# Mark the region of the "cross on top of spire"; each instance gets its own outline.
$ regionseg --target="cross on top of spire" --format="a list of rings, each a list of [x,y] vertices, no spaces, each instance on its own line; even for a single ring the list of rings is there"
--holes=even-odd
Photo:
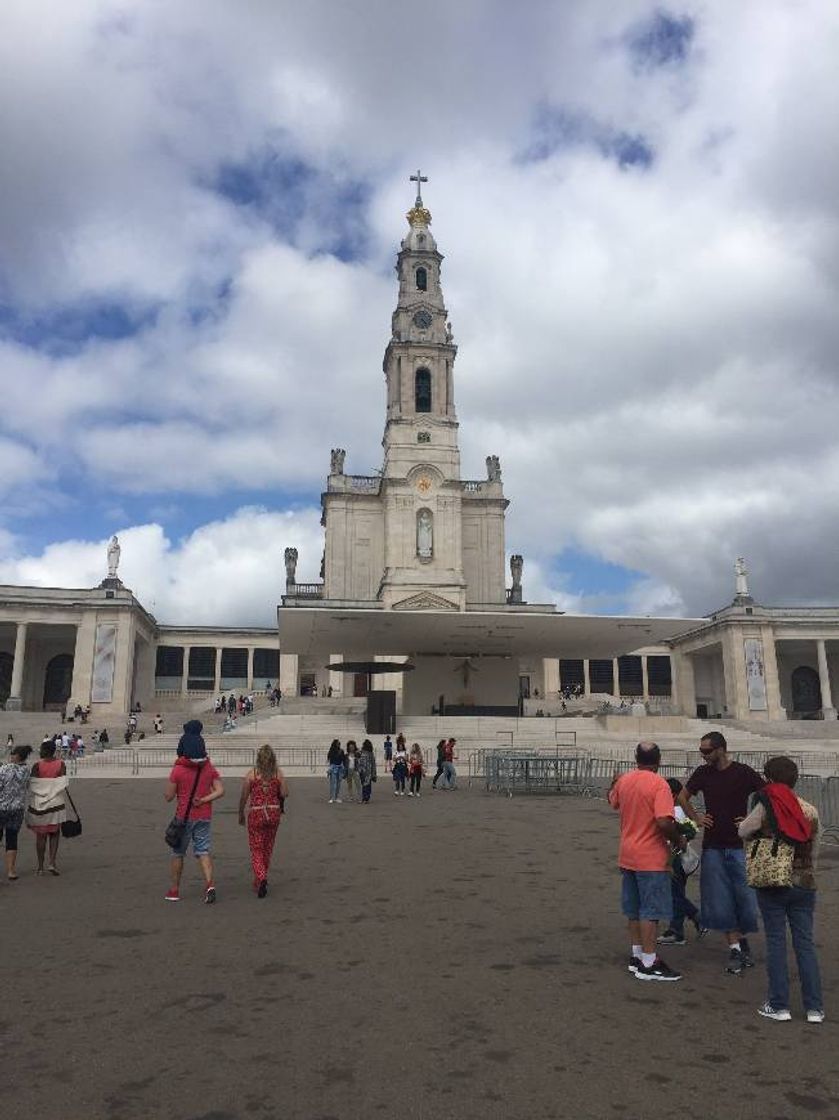
[[[423,201],[421,195],[421,184],[428,182],[428,177],[422,175],[420,170],[418,168],[417,172],[409,177],[409,181],[416,182],[417,184],[417,194],[415,204],[418,208],[423,206]]]

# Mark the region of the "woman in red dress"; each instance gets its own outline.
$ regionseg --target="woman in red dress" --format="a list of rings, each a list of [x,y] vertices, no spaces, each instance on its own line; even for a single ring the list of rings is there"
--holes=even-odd
[[[253,884],[259,898],[264,898],[268,888],[268,872],[278,827],[288,791],[283,772],[279,769],[273,749],[266,744],[258,749],[255,767],[244,777],[239,806],[239,823],[244,826],[247,820],[248,837],[253,871]]]

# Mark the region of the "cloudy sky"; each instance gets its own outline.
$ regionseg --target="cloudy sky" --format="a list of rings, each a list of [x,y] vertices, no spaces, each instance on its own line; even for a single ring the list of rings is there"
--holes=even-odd
[[[271,624],[284,579],[283,546],[299,547],[298,579],[316,578],[320,558],[319,495],[333,445],[347,448],[347,472],[368,474],[380,464],[385,395],[381,364],[396,293],[392,264],[413,194],[407,175],[422,166],[459,355],[455,371],[464,477],[483,477],[486,454],[500,454],[509,498],[507,549],[525,554],[525,595],[575,610],[704,613],[732,598],[734,557],[747,556],[754,595],[765,603],[839,603],[839,82],[839,7],[831,0],[699,0],[684,6],[609,0],[424,0],[223,0],[3,0],[0,28],[0,581],[90,587],[105,574],[105,539],[118,531],[123,547],[120,575],[163,622]]]

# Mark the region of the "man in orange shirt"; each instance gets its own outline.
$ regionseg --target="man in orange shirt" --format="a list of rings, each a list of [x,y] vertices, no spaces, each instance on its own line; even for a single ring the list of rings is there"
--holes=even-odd
[[[636,749],[636,769],[616,777],[608,794],[609,803],[620,813],[620,832],[619,863],[622,881],[622,910],[628,921],[631,949],[629,970],[638,980],[673,981],[681,979],[681,974],[670,968],[656,953],[658,922],[672,919],[672,907],[669,842],[683,849],[685,841],[678,831],[673,814],[673,798],[666,780],[658,774],[661,757],[659,747],[653,742],[640,742]]]

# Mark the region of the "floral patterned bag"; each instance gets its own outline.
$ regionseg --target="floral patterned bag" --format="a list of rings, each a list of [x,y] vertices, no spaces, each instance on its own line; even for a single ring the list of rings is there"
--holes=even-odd
[[[747,879],[750,886],[758,889],[791,887],[792,883],[792,875],[795,845],[776,835],[772,837],[759,837],[747,843],[746,854]]]

